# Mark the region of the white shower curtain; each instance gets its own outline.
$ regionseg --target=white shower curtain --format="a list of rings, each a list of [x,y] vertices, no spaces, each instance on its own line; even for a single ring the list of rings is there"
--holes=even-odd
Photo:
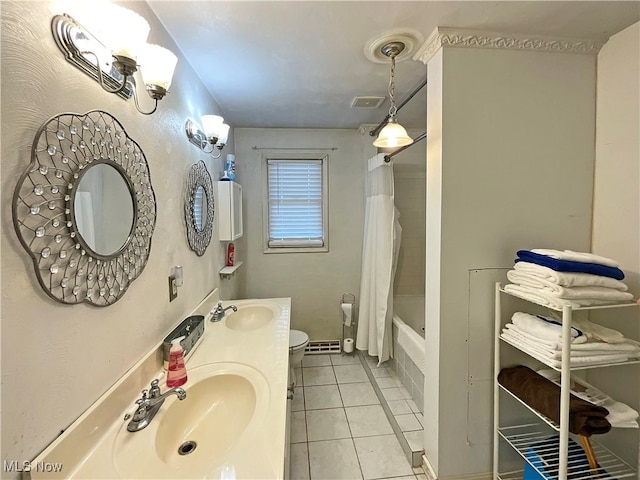
[[[394,204],[394,181],[392,164],[384,162],[384,154],[379,154],[368,160],[367,191],[363,245],[362,266],[356,349],[368,351],[370,356],[377,356],[380,364],[393,356],[392,333],[393,299],[393,282],[401,236],[401,228],[398,220],[399,213]]]

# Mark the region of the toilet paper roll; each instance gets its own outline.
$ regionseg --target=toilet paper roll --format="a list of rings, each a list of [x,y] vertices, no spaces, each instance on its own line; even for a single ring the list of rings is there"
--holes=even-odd
[[[350,353],[354,351],[354,340],[351,338],[345,338],[344,340],[344,344],[343,349],[345,353]]]
[[[349,303],[341,303],[341,308],[343,312],[343,319],[344,325],[348,327],[351,326],[353,313],[352,306],[353,308],[353,304]]]

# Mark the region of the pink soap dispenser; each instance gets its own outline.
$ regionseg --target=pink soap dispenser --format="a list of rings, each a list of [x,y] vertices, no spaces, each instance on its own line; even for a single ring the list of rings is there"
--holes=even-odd
[[[184,358],[183,348],[180,343],[184,336],[171,341],[172,345],[170,349],[166,385],[171,388],[182,386],[187,382],[187,373]]]

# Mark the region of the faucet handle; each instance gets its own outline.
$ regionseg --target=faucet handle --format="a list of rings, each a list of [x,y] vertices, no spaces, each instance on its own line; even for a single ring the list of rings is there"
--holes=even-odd
[[[142,397],[140,400],[144,401],[145,400],[148,398],[148,390],[146,389],[144,389],[141,391]]]
[[[133,421],[139,421],[143,419],[147,414],[146,401],[142,399],[138,399],[135,403],[137,404],[137,408],[133,415]]]
[[[159,381],[158,379],[154,379],[151,383],[151,387],[149,391],[149,394],[150,398],[155,398],[159,396],[161,394],[159,386]]]

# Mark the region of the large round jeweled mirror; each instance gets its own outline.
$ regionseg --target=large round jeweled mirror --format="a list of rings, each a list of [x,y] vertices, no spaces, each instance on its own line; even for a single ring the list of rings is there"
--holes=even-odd
[[[148,259],[156,217],[156,205],[148,167],[144,154],[136,142],[129,138],[121,124],[107,112],[91,111],[84,115],[68,113],[58,115],[45,122],[35,136],[29,165],[18,182],[13,199],[13,222],[20,241],[32,258],[39,283],[49,296],[62,303],[73,304],[83,302],[98,306],[108,306],[120,299],[129,286],[142,272]]]
[[[119,252],[127,243],[131,234],[134,223],[135,199],[131,194],[131,186],[118,165],[102,162],[95,163],[89,168],[85,169],[83,174],[78,180],[78,185],[74,192],[73,209],[74,224],[79,235],[78,239],[86,244],[87,249],[102,257],[109,257]]]
[[[200,256],[204,254],[210,242],[212,236],[213,224],[215,210],[213,194],[213,186],[211,177],[204,162],[202,160],[190,168],[185,195],[185,220],[187,228],[187,237],[190,248]]]

